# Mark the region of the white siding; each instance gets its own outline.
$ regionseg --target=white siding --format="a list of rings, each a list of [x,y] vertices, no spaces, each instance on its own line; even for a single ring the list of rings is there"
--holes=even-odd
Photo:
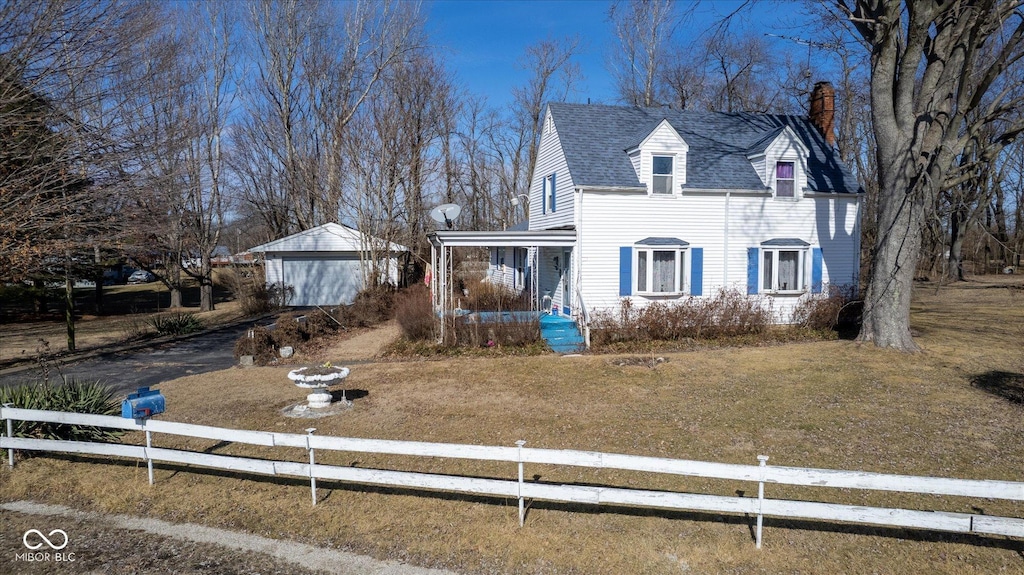
[[[762,182],[766,187],[769,185],[767,170],[767,161],[766,156],[762,155],[754,158],[751,162],[755,170]]]
[[[490,262],[488,268],[487,282],[503,286],[508,289],[515,291],[514,249],[510,247],[498,247],[490,249]]]
[[[542,134],[530,188],[529,221],[531,230],[548,229],[572,225],[574,220],[574,185],[568,169],[557,131],[551,122],[545,122],[546,128]],[[555,173],[556,195],[555,212],[551,212],[546,206],[547,198],[543,198],[544,178]]]
[[[775,188],[776,173],[775,166],[778,161],[791,161],[795,163],[794,184],[794,195],[797,199],[802,196],[803,189],[807,187],[807,151],[800,142],[794,138],[792,132],[786,129],[768,146],[763,166],[762,179],[774,192]]]
[[[686,173],[686,154],[689,148],[667,121],[663,121],[642,143],[639,161],[639,180],[648,187],[648,193],[652,191],[653,155],[666,155],[674,157],[673,166],[674,171],[672,188],[673,194],[678,195],[681,185],[685,183]]]
[[[265,263],[265,280],[268,285],[281,284],[283,280],[283,263],[280,254],[274,253],[267,253]]]
[[[351,304],[357,293],[364,287],[362,266],[358,252],[268,252],[266,262],[266,283],[291,286],[295,292],[287,304],[295,306]],[[397,286],[398,280],[398,258],[393,256],[388,259],[388,265],[382,280]]]
[[[855,284],[858,264],[857,222],[859,205],[857,200],[825,198],[781,199],[733,195],[727,199],[724,194],[661,197],[585,192],[581,200],[582,212],[579,222],[578,262],[582,267],[581,290],[590,310],[617,309],[622,299],[619,295],[619,248],[632,245],[647,237],[675,237],[688,242],[691,248],[703,248],[703,296],[712,296],[724,287],[747,293],[747,249],[773,238],[797,238],[809,243],[806,276],[809,284],[811,271],[810,248],[821,247],[823,254],[822,280],[825,284]],[[787,321],[798,300],[798,296],[760,296],[773,307],[779,321]],[[655,299],[631,294],[633,305],[643,306]]]

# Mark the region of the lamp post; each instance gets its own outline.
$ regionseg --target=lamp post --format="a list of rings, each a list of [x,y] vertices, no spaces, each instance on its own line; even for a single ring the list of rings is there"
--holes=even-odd
[[[510,197],[510,202],[513,207],[518,207],[521,203],[519,198],[524,198],[524,214],[526,219],[529,219],[529,209],[530,197],[526,194],[517,194]]]

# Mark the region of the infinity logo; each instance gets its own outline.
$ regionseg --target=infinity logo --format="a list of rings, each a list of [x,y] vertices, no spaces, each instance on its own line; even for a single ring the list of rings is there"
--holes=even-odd
[[[69,541],[67,533],[60,529],[51,530],[48,537],[52,537],[56,534],[60,534],[64,539],[63,543],[56,545],[45,535],[37,529],[30,529],[23,534],[23,542],[25,547],[31,550],[36,550],[42,548],[44,543],[54,550],[60,550],[66,547]],[[30,534],[35,534],[42,542],[30,544],[29,539]]]

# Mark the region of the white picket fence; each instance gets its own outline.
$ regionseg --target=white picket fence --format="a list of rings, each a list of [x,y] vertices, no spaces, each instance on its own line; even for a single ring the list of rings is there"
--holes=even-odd
[[[843,522],[975,534],[1024,537],[1024,518],[860,506],[830,503],[764,498],[765,484],[869,490],[1024,501],[1024,482],[954,479],[821,469],[767,466],[768,456],[758,456],[759,465],[731,464],[570,450],[527,448],[522,440],[514,447],[488,446],[317,436],[310,429],[307,435],[222,428],[156,420],[134,420],[111,416],[22,409],[5,406],[0,409],[0,419],[7,420],[6,436],[0,437],[0,449],[9,449],[9,465],[14,468],[14,450],[32,450],[133,458],[148,461],[149,479],[153,483],[153,462],[183,464],[264,475],[309,478],[314,506],[317,502],[316,479],[373,485],[518,498],[520,526],[524,520],[525,500],[756,515],[755,542],[760,549],[763,516]],[[537,464],[635,471],[757,483],[758,498],[563,484],[559,485],[524,482],[524,464]],[[315,464],[315,450],[320,450],[463,459],[515,463],[518,467],[517,481]],[[308,449],[310,463],[258,459],[152,447],[152,433],[159,433],[262,446],[277,446]],[[74,424],[146,432],[146,446],[137,445],[16,438],[11,433],[13,420]]]

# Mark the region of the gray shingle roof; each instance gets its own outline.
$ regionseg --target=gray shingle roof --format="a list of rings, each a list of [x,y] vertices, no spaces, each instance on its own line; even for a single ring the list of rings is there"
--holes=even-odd
[[[641,187],[626,150],[636,146],[665,118],[689,145],[687,157],[687,181],[684,188],[707,189],[764,189],[763,184],[748,159],[752,150],[765,147],[785,126],[789,126],[809,149],[808,170],[808,187],[815,192],[860,193],[860,187],[852,173],[840,163],[836,153],[828,147],[821,135],[807,118],[784,115],[682,111],[665,108],[647,108],[581,104],[551,103],[549,106],[574,185],[610,187]]]

